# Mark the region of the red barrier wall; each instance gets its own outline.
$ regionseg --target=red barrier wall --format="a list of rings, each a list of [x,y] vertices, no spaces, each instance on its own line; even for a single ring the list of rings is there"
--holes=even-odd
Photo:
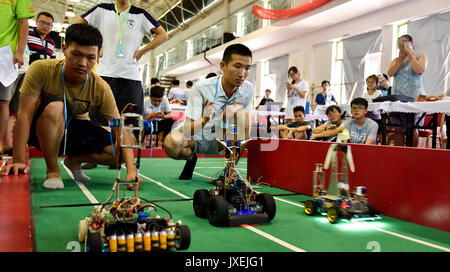
[[[381,213],[388,216],[446,231],[450,231],[450,175],[446,174],[450,166],[450,150],[425,149],[389,146],[373,146],[352,144],[352,151],[355,167],[355,173],[349,173],[349,181],[350,187],[363,186],[367,187],[367,195],[372,205]],[[248,163],[248,174],[252,181],[261,177],[261,181],[276,187],[312,196],[313,173],[316,163],[323,163],[330,144],[325,142],[282,140],[273,139],[269,146],[269,139],[258,139],[249,142]],[[326,171],[326,181],[330,178]]]
[[[29,178],[28,174],[21,174],[17,176],[11,175],[2,177],[0,185],[0,252],[31,252],[33,248],[32,233],[32,221],[30,203]]]

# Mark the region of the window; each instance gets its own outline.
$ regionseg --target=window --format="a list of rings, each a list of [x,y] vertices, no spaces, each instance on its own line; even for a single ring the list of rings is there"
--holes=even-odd
[[[406,23],[403,23],[397,26],[397,38],[401,37],[403,35],[408,34],[408,22],[404,22]]]
[[[275,100],[277,88],[276,87],[276,83],[277,75],[275,74],[271,74],[270,71],[270,64],[269,60],[265,60],[262,64],[262,70],[263,74],[262,81],[260,85],[260,99],[261,99],[265,96],[265,92],[266,88],[271,90],[271,95],[270,97]],[[256,102],[259,103],[259,101]]]
[[[346,89],[344,83],[344,78],[343,55],[343,44],[342,40],[335,42],[334,51],[334,65],[332,75],[332,82],[334,82],[331,87],[331,91],[336,98],[339,97],[340,103],[347,103]]]

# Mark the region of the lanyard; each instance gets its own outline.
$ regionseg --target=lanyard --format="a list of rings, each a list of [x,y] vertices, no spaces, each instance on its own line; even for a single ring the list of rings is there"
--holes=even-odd
[[[367,121],[367,119],[366,119],[361,130],[358,130],[356,123],[356,121],[354,121],[354,124],[355,134],[358,133],[359,133],[358,136],[358,140],[359,140],[364,129],[366,125]]]
[[[219,79],[221,78],[220,75],[217,79],[216,83],[215,92],[214,101],[214,105],[216,104],[216,100],[218,92],[219,86]],[[222,110],[227,106],[231,104],[231,103],[235,101],[233,100],[229,100],[231,101],[227,101],[220,109]]]
[[[66,94],[66,90],[64,78],[64,72],[65,64],[64,62],[62,69],[61,76],[62,74],[62,80],[64,99],[64,118],[65,122],[64,139],[64,150],[63,155],[65,155],[66,151],[67,133],[67,129],[69,125],[72,118],[72,116],[69,121],[67,118],[67,109]],[[84,84],[81,91],[80,96],[82,95],[85,89],[88,79],[89,75],[87,74]],[[73,115],[76,111],[80,102],[78,100],[78,102],[72,115],[73,117]]]
[[[131,3],[129,6],[127,10],[127,12],[125,18],[121,28],[121,26],[119,13],[117,7],[117,6],[115,3],[115,8],[117,19],[119,30],[119,43],[122,44],[122,41],[125,29],[126,23],[127,25],[129,11],[131,7]]]

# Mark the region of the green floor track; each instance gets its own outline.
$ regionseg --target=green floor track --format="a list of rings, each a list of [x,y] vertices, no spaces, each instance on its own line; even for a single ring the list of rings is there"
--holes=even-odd
[[[334,225],[329,223],[326,217],[320,216],[311,217],[304,214],[301,201],[311,198],[303,195],[276,196],[277,209],[275,218],[269,223],[255,226],[225,227],[211,226],[207,219],[198,218],[194,214],[191,201],[175,202],[163,202],[158,204],[170,211],[175,221],[181,220],[183,224],[189,226],[191,233],[191,243],[188,252],[291,252],[295,251],[320,252],[437,252],[450,251],[450,233],[384,216],[379,220],[371,222],[341,222]],[[61,171],[65,186],[64,190],[47,190],[42,187],[45,177],[45,163],[43,159],[32,159],[32,215],[35,221],[35,236],[38,252],[63,252],[84,250],[84,244],[78,242],[78,222],[90,214],[92,207],[41,208],[40,206],[89,203],[95,200],[102,202],[108,197],[117,174],[116,170],[110,170],[106,165],[84,171],[92,180],[84,183],[85,193],[71,178],[62,166]],[[153,200],[191,198],[197,189],[213,187],[206,181],[224,167],[224,160],[220,158],[199,158],[193,179],[188,181],[177,180],[185,162],[164,158],[141,159],[140,174],[144,181],[139,195],[146,199]],[[276,194],[293,193],[261,184],[255,191]],[[246,160],[242,159],[237,167],[240,173],[245,177],[247,166]],[[163,217],[168,217],[167,212],[159,208],[157,214]],[[87,194],[93,195],[94,199],[88,199]]]

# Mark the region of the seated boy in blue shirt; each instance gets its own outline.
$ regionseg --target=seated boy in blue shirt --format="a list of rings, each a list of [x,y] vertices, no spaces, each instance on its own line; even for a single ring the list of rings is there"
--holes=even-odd
[[[294,117],[294,121],[286,125],[279,125],[280,135],[282,139],[301,139],[306,140],[311,137],[313,124],[311,122],[305,121],[305,110],[303,106],[297,106],[293,108]]]
[[[317,94],[315,100],[316,104],[319,105],[329,105],[333,104],[332,101],[335,104],[337,104],[337,102],[334,96],[330,93],[329,94],[330,83],[328,80],[324,80],[321,84],[322,88],[322,92]]]

